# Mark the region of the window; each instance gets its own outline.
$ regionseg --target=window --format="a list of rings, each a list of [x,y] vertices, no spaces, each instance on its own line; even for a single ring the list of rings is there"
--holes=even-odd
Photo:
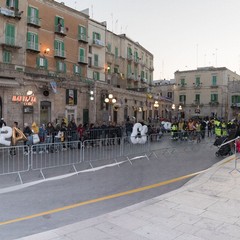
[[[145,78],[145,74],[144,71],[141,71],[141,79],[143,80]]]
[[[47,69],[48,67],[48,60],[46,58],[42,57],[37,57],[37,67],[40,68]]]
[[[73,64],[73,71],[75,75],[80,75],[81,77],[81,67],[79,65],[75,64],[74,66]]]
[[[134,68],[134,76],[136,80],[138,77],[138,69],[136,68]]]
[[[86,61],[86,60],[85,57],[86,59],[85,54],[85,49],[83,48],[79,48],[79,61],[85,63]]]
[[[92,65],[92,57],[88,57],[88,66],[91,67]]]
[[[101,35],[99,33],[95,32],[93,32],[93,40],[101,40]]]
[[[118,49],[119,48],[115,47],[115,58],[118,58]]]
[[[6,6],[10,8],[18,9],[18,0],[7,0],[6,2]]]
[[[132,58],[132,51],[131,47],[128,47],[127,52],[127,56],[128,58]]]
[[[127,72],[128,76],[131,76],[132,75],[132,71],[131,66],[129,63],[127,66]]]
[[[64,42],[57,40],[54,41],[55,56],[64,57],[65,57],[65,52],[64,48],[65,50]]]
[[[89,53],[92,53],[92,46],[89,46]]]
[[[172,99],[172,92],[167,92],[167,97],[171,99]],[[161,94],[162,94],[162,93],[161,92]]]
[[[96,54],[94,54],[94,66],[98,67],[99,65],[99,56]]]
[[[214,94],[216,93],[212,94],[211,95],[211,102],[218,102],[218,94]]]
[[[179,95],[179,102],[183,104],[187,103],[186,102],[186,95]]]
[[[66,72],[66,63],[62,61],[57,61],[57,72],[64,73]]]
[[[119,67],[118,66],[114,66],[114,73],[119,73]]]
[[[98,72],[93,72],[93,79],[96,80],[100,80],[100,73]]]
[[[109,42],[107,45],[107,50],[110,54],[111,52],[111,44]]]
[[[138,52],[136,50],[134,53],[134,61],[137,62],[138,62],[139,57],[138,56]]]
[[[180,78],[180,84],[182,87],[186,85],[185,80],[183,77],[181,80]]]
[[[39,10],[37,8],[31,7],[29,5],[28,10],[28,23],[34,24],[37,25],[41,24],[39,22]]]
[[[212,86],[216,86],[217,84],[217,76],[212,76]]]
[[[82,26],[79,26],[78,29],[79,40],[87,41],[87,31],[86,27]]]
[[[15,43],[15,26],[12,24],[7,23],[6,25],[5,32],[5,43],[9,45],[13,45],[14,47]]]
[[[198,86],[200,86],[200,77],[196,77],[195,81],[195,85]]]
[[[3,63],[11,63],[12,61],[12,55],[10,51],[5,51],[4,49],[3,54]]]
[[[58,16],[55,16],[55,32],[64,33],[64,19]]]
[[[196,94],[195,97],[195,103],[198,104],[200,103],[200,94]]]
[[[27,35],[27,47],[28,49],[37,50],[37,51],[39,50],[38,41],[38,35],[36,33],[28,32]]]
[[[69,105],[77,105],[77,90],[75,89],[66,89],[66,104]]]
[[[235,104],[240,103],[240,96],[236,95],[233,95],[232,98],[232,104]]]

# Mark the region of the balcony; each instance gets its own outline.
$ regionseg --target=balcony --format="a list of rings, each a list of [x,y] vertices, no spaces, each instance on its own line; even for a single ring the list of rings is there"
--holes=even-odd
[[[150,71],[154,71],[154,67],[152,66],[150,66],[149,69]]]
[[[56,27],[55,25],[55,33],[58,34],[62,36],[66,36],[66,32],[65,28],[61,25],[57,25]]]
[[[80,56],[78,60],[78,63],[86,65],[88,64],[87,58],[84,56]],[[90,65],[90,67],[91,67],[91,66]]]
[[[59,49],[55,49],[54,52],[54,57],[65,59],[66,57],[66,51],[61,50]]]
[[[33,42],[29,41],[28,43],[27,41],[27,50],[38,53],[40,52],[39,44],[37,44]]]
[[[16,44],[16,39],[13,37],[7,37],[7,35],[4,39],[4,37],[0,38],[0,45],[1,45],[6,48],[19,49],[23,47]]]
[[[180,100],[179,105],[184,106],[186,106],[186,102],[185,101],[181,101]]]
[[[209,87],[214,88],[218,88],[218,85],[212,85]]]
[[[147,83],[148,82],[146,78],[141,78],[141,82],[143,83]]]
[[[217,101],[210,101],[209,104],[211,106],[218,106],[219,104],[219,102]]]
[[[23,11],[19,12],[17,9],[11,8],[12,9],[4,8],[0,7],[0,14],[4,15],[5,16],[14,18],[20,20],[21,18],[21,14],[22,16]]]
[[[231,108],[240,108],[240,103],[232,103]]]
[[[134,74],[128,74],[127,77],[128,80],[134,80],[135,77]]]
[[[93,39],[93,45],[97,47],[105,47],[105,45],[103,41],[97,39]]]
[[[185,89],[187,84],[188,83],[181,83],[177,85],[182,89]]]
[[[86,43],[88,43],[88,38],[86,34],[81,33],[79,34],[78,35],[78,41]]]
[[[98,61],[94,61],[94,63],[90,66],[91,68],[102,69],[105,67],[103,65],[102,67]]]
[[[28,17],[27,20],[27,24],[32,26],[35,27],[40,28],[41,26],[41,22],[40,18],[34,17]]]
[[[202,87],[202,83],[193,83],[195,89],[198,89]]]
[[[130,61],[134,60],[133,59],[133,58],[132,54],[128,54],[127,56],[127,60]]]
[[[134,64],[139,64],[139,58],[134,58]]]

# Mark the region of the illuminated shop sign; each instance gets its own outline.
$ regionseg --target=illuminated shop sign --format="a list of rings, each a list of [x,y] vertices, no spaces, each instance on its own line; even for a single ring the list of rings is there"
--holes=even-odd
[[[36,97],[34,96],[25,96],[19,95],[15,95],[13,96],[12,97],[12,102],[23,103],[23,105],[31,106],[32,105],[35,103],[36,103]]]

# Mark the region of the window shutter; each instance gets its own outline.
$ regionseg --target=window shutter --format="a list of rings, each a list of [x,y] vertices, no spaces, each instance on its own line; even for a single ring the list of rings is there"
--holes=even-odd
[[[14,5],[15,9],[18,9],[18,0],[15,0],[15,7]]]
[[[77,90],[75,88],[74,93],[74,105],[77,105]]]
[[[31,7],[28,6],[28,17],[31,17]]]
[[[58,41],[56,40],[54,40],[54,49],[57,50],[58,50]]]
[[[64,73],[66,73],[66,63],[64,61],[63,65],[64,69]]]
[[[10,0],[7,0],[6,3],[6,4],[9,8],[10,4]]]
[[[69,102],[69,89],[66,89],[66,103],[68,106]]]
[[[59,17],[55,16],[55,28],[58,24],[58,18]]]

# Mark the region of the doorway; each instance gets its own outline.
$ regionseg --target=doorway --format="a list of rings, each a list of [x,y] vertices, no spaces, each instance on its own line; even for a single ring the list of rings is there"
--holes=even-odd
[[[46,124],[51,121],[51,102],[47,101],[41,101],[40,106],[40,124],[44,123],[45,124]]]

